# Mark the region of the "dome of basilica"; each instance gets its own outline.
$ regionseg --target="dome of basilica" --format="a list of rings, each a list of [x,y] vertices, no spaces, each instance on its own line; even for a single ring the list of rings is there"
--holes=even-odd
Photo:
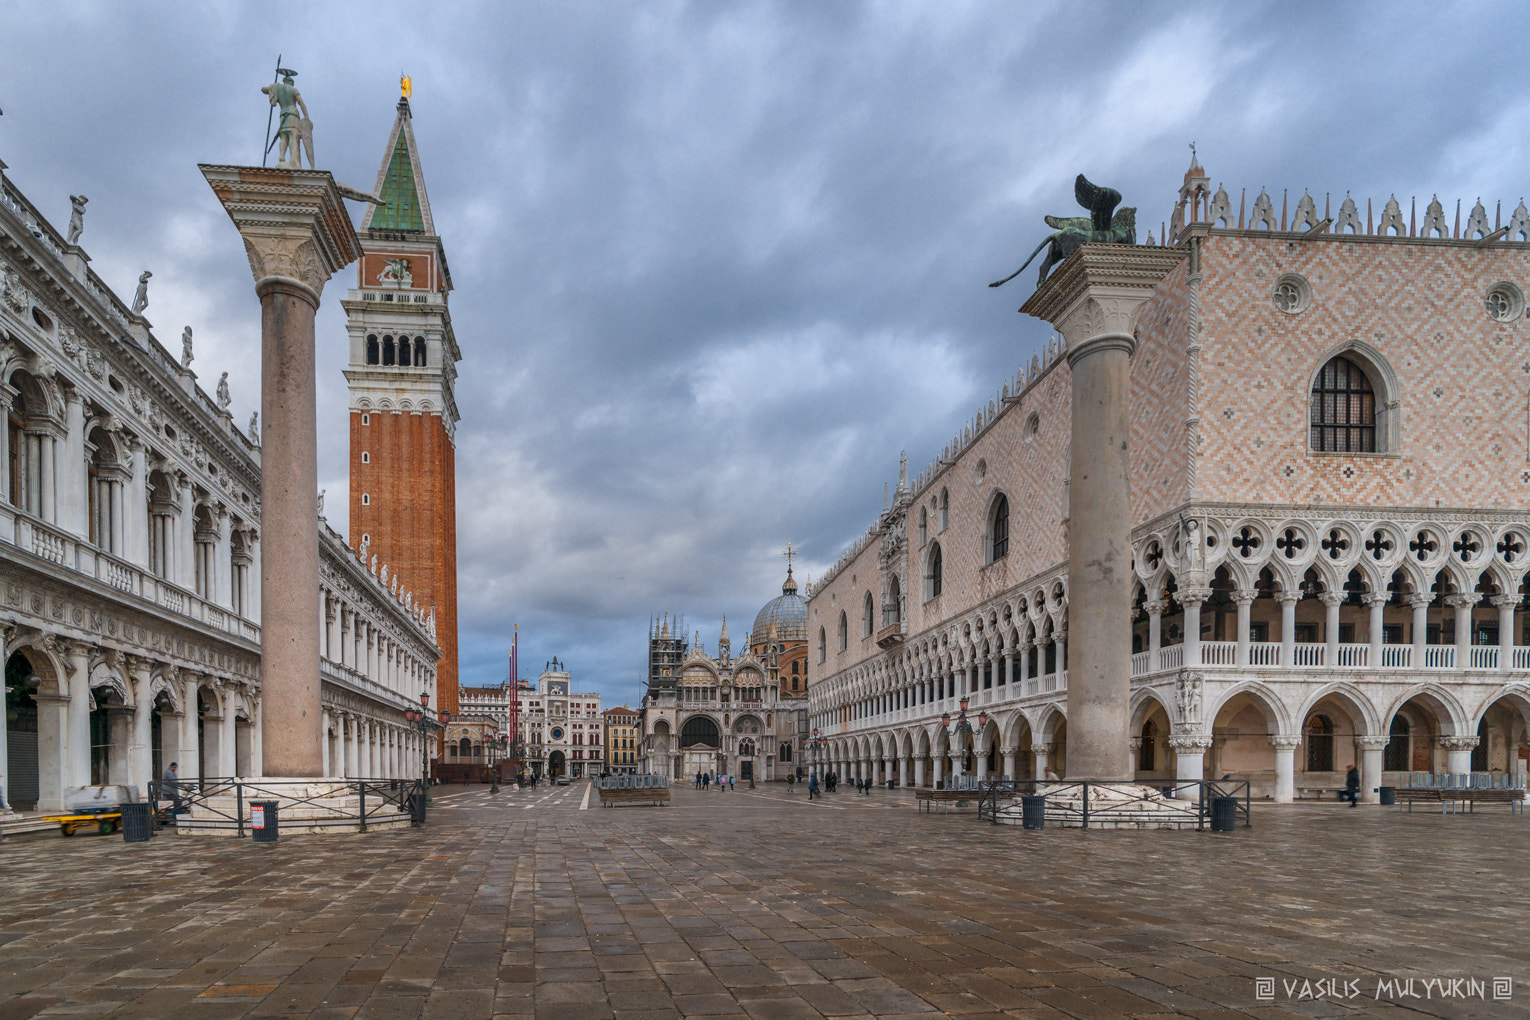
[[[777,632],[777,640],[786,643],[807,641],[807,616],[806,601],[798,593],[798,587],[789,570],[780,595],[764,605],[757,615],[750,637],[751,642],[762,643],[768,640],[770,627],[773,622]]]

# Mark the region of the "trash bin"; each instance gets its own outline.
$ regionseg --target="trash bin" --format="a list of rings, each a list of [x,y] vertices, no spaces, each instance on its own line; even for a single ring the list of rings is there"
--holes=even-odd
[[[1211,799],[1211,831],[1220,832],[1233,832],[1236,826],[1238,807],[1238,798],[1229,796],[1216,796]]]
[[[887,779],[887,788],[890,792],[895,789],[895,780],[891,779]]]
[[[279,837],[278,816],[278,802],[273,800],[250,801],[252,837],[256,842],[277,842]]]
[[[944,780],[936,780],[935,785],[935,790],[943,790],[945,786]]]
[[[1022,821],[1024,829],[1044,829],[1046,798],[1041,795],[1022,795]]]
[[[126,802],[119,805],[123,840],[127,843],[146,842],[153,837],[153,813],[151,805],[146,802]]]
[[[416,827],[426,824],[426,802],[424,793],[410,793],[407,798],[409,811],[412,825]]]
[[[1382,786],[1378,788],[1379,802],[1380,806],[1394,806],[1396,802],[1396,788],[1391,786]]]

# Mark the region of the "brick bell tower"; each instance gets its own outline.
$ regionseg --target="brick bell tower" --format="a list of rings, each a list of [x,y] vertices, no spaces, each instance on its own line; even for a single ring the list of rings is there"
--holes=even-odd
[[[439,648],[437,707],[459,712],[454,432],[459,418],[454,392],[459,354],[447,305],[451,281],[442,243],[434,228],[414,135],[407,80],[374,191],[386,204],[369,206],[358,234],[361,244],[357,285],[342,303],[348,317],[350,418],[350,540],[370,563],[373,556],[429,611],[434,610]]]

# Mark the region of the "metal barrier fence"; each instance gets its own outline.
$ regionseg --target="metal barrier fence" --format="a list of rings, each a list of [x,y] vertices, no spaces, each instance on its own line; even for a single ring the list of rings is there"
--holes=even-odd
[[[1402,788],[1425,789],[1489,789],[1526,790],[1526,773],[1441,773],[1411,772],[1404,774],[1407,780]]]
[[[1002,799],[1024,796],[1041,796],[1045,799],[1047,820],[1074,822],[1087,829],[1091,822],[1113,822],[1140,810],[1140,805],[1153,799],[1142,791],[1145,785],[1156,789],[1167,799],[1187,804],[1192,798],[1179,796],[1184,792],[1194,791],[1196,830],[1204,829],[1210,820],[1213,799],[1232,796],[1237,802],[1236,818],[1246,827],[1251,827],[1251,790],[1248,781],[1206,780],[1166,784],[1147,784],[1136,782],[1110,782],[1042,780],[984,780],[978,784],[978,817],[999,825],[997,814]],[[1102,789],[1126,796],[1102,798],[1096,794]],[[1079,807],[1068,803],[1076,793]]]
[[[669,785],[669,777],[664,775],[650,774],[614,774],[603,778],[597,776],[592,781],[596,788],[602,790],[647,789],[667,789]]]
[[[235,829],[241,839],[249,826],[248,807],[251,800],[277,799],[287,808],[304,805],[324,811],[322,815],[293,820],[290,824],[311,828],[336,828],[359,826],[359,832],[368,832],[368,821],[394,821],[399,813],[409,814],[416,823],[423,823],[426,791],[422,779],[376,779],[335,777],[320,779],[296,779],[205,778],[181,781],[179,799],[199,813],[195,820],[198,826],[217,829]],[[150,803],[173,802],[177,799],[164,794],[160,780],[148,783]],[[355,810],[349,810],[334,797],[343,788],[345,798],[356,796]],[[212,801],[224,798],[233,798],[232,811]],[[308,794],[307,787],[325,787],[321,794]],[[419,804],[417,815],[410,805]]]

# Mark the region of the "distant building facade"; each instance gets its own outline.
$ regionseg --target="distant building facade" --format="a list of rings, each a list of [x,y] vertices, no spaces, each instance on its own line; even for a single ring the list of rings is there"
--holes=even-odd
[[[641,713],[624,706],[606,710],[603,714],[603,726],[605,738],[605,762],[607,770],[613,773],[628,774],[639,772],[638,758],[641,741]]]
[[[766,604],[754,624],[768,635],[761,641],[751,633],[742,655],[733,659],[726,621],[722,625],[716,657],[707,654],[698,637],[676,665],[666,666],[670,673],[650,682],[643,700],[640,770],[686,780],[699,773],[731,775],[742,781],[775,781],[798,769],[805,737],[807,674],[801,659],[806,650],[806,606],[789,571],[781,596]],[[662,631],[659,640],[674,641]],[[650,662],[654,654],[650,635]]]
[[[572,674],[554,657],[539,676],[535,690],[523,690],[520,695],[520,726],[526,766],[530,773],[551,778],[567,775],[573,779],[599,773],[604,759],[603,728],[599,693],[578,693],[572,689]]]

